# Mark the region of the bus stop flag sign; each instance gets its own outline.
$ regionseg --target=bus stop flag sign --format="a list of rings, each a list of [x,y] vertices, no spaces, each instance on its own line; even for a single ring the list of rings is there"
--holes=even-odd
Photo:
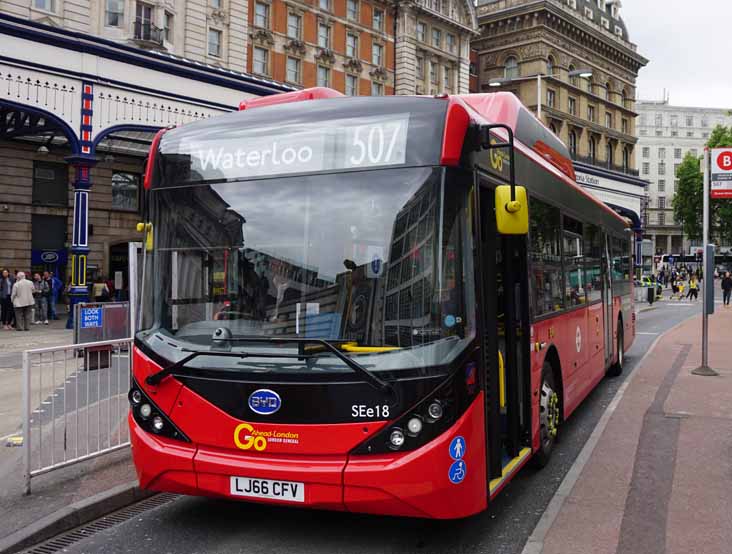
[[[710,197],[716,199],[732,199],[732,148],[721,148],[717,149],[712,149],[711,170],[711,186]]]

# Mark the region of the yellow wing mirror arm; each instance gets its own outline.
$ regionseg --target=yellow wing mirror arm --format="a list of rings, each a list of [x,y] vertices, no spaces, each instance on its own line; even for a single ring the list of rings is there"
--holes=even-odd
[[[145,250],[149,252],[153,250],[154,240],[153,228],[153,224],[149,222],[138,222],[136,226],[136,230],[141,233],[145,232]]]

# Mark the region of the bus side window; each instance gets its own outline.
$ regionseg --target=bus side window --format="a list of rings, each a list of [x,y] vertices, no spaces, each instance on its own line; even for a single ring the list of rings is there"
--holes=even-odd
[[[585,281],[583,257],[584,253],[583,242],[583,224],[580,222],[566,216],[564,218],[563,243],[563,251],[565,279],[565,295],[566,305],[570,307],[584,304],[586,300],[586,285]]]
[[[600,300],[602,295],[602,270],[601,261],[604,255],[603,248],[604,243],[602,234],[600,230],[597,226],[590,224],[584,224],[584,252],[586,293],[588,302]]]
[[[530,220],[531,298],[534,316],[539,316],[549,313],[562,310],[564,305],[562,286],[562,265],[560,243],[561,223],[559,210],[533,197],[530,201],[529,212]]]

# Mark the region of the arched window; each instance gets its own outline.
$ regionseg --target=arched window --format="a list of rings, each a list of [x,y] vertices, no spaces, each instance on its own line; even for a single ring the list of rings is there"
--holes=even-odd
[[[608,141],[606,145],[606,155],[607,167],[611,169],[614,163],[613,147],[610,141]]]
[[[576,132],[572,130],[569,134],[569,146],[570,154],[574,157],[576,157],[577,153],[577,137]]]
[[[578,82],[578,78],[577,76],[573,76],[571,75],[576,69],[574,65],[570,65],[568,69],[568,70],[570,74],[569,81],[570,79],[570,84],[574,86],[577,86]]]
[[[517,58],[513,56],[509,56],[505,61],[504,68],[504,77],[507,79],[514,79],[519,77],[519,70]]]
[[[549,76],[553,75],[554,71],[554,67],[555,63],[553,57],[549,55],[547,62],[547,75]]]
[[[596,140],[594,137],[590,137],[589,142],[589,155],[590,161],[593,165],[596,161]]]
[[[605,85],[605,92],[604,90],[605,99],[609,101],[610,99],[610,84],[608,81]]]
[[[630,149],[626,146],[623,150],[623,161],[622,159],[623,167],[623,171],[627,172],[629,170],[630,162]]]

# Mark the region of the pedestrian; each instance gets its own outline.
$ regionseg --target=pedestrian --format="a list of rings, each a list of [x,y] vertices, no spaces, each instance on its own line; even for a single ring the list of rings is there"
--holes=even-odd
[[[698,281],[696,275],[692,274],[689,280],[689,289],[686,298],[694,297],[693,298],[695,302],[698,298],[698,290],[699,286]]]
[[[32,314],[32,309],[35,303],[34,294],[34,285],[30,281],[26,280],[25,273],[19,270],[16,275],[16,280],[12,288],[11,297],[16,317],[16,331],[29,331],[29,327]]]
[[[0,275],[0,321],[4,330],[10,330],[13,319],[13,306],[11,296],[13,284],[15,283],[15,278],[11,276],[7,269],[3,269]]]
[[[723,291],[723,303],[725,307],[729,307],[730,303],[730,298],[732,295],[732,277],[729,272],[726,272],[723,279],[722,278],[721,287]]]
[[[47,272],[48,276],[47,280],[50,288],[49,307],[49,319],[54,320],[58,320],[56,308],[59,298],[63,290],[63,282],[55,276],[54,272]]]
[[[35,273],[33,279],[33,294],[35,301],[35,308],[36,308],[34,325],[44,324],[48,326],[48,299],[50,295],[50,288],[48,282],[43,279],[39,273]]]
[[[105,280],[101,275],[94,282],[92,288],[92,295],[96,303],[97,302],[105,302],[109,301],[110,297],[110,293],[109,289]]]

